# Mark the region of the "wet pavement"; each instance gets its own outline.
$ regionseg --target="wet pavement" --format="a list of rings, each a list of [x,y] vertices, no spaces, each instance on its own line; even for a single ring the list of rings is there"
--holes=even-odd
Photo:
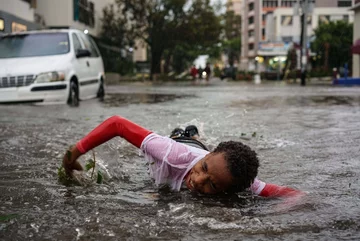
[[[72,108],[65,105],[0,105],[0,240],[245,240],[310,240],[360,240],[360,193],[359,180],[360,164],[359,160],[360,126],[360,87],[311,86],[303,87],[274,82],[260,85],[214,81],[209,84],[172,83],[162,84],[136,83],[126,85],[108,86],[104,103],[95,99],[81,102],[79,108]],[[305,199],[288,201],[255,197],[246,192],[229,197],[207,197],[191,193],[187,190],[176,192],[157,188],[149,176],[147,166],[138,150],[118,137],[95,149],[97,161],[105,174],[105,183],[100,185],[76,186],[67,187],[58,182],[57,171],[64,151],[105,119],[113,115],[120,115],[160,134],[168,135],[174,127],[184,127],[189,124],[196,124],[204,141],[212,149],[221,141],[232,140],[242,141],[257,151],[261,162],[259,177],[262,180],[303,190],[308,193]],[[82,163],[93,154],[89,153],[81,158]]]

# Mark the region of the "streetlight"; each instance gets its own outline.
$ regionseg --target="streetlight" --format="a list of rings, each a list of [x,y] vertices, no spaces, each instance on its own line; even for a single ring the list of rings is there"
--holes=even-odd
[[[301,8],[301,41],[300,39],[301,47],[301,56],[300,60],[301,64],[301,86],[305,86],[306,84],[307,63],[307,19],[309,11],[311,12],[311,10],[309,7],[309,0],[302,0],[299,4],[300,0],[297,0],[297,2],[294,9],[294,13],[295,15],[299,15],[299,11]]]

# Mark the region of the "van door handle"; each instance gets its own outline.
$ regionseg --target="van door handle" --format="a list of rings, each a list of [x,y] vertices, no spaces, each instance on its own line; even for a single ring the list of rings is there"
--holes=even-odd
[[[87,67],[90,67],[90,65],[89,61],[86,61]]]

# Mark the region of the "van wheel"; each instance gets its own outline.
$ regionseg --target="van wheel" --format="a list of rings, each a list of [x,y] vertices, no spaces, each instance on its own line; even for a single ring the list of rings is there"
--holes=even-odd
[[[79,106],[79,94],[78,85],[74,82],[76,81],[71,81],[70,86],[68,102],[67,103],[71,106]]]
[[[105,94],[104,85],[103,81],[101,81],[97,94],[97,98],[98,98],[102,101],[104,98]]]

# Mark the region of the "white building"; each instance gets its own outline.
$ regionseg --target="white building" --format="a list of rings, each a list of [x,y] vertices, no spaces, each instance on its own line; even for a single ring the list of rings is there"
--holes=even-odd
[[[299,15],[294,15],[294,8],[278,8],[271,12],[267,13],[266,18],[266,30],[265,37],[262,42],[259,42],[259,47],[257,55],[265,60],[263,64],[259,66],[259,70],[263,71],[268,64],[267,60],[274,58],[285,60],[288,48],[292,45],[293,42],[300,43],[301,28],[300,17]],[[319,7],[317,8],[313,8],[312,12],[308,12],[307,27],[307,32],[308,40],[311,40],[311,36],[314,36],[314,30],[321,24],[325,24],[334,21],[342,20],[350,22],[354,22],[354,16],[352,12],[350,12],[348,8]]]
[[[294,14],[294,8],[300,0],[242,0],[242,36],[241,59],[240,68],[244,70],[254,70],[259,66],[262,71],[261,67],[264,67],[264,57],[272,56],[278,60],[280,55],[285,55],[290,42],[299,42],[301,29],[300,24],[300,17]],[[354,5],[354,0],[309,0],[313,7],[313,11],[308,19],[308,36],[312,35],[314,30],[320,22],[325,22],[343,19],[353,22],[353,13],[349,12],[349,8]]]
[[[354,45],[352,49],[353,55],[353,68],[352,66],[353,72],[353,77],[355,77],[359,78],[360,76],[360,0],[356,0],[355,2],[355,6],[351,9],[355,12],[354,16],[354,20],[353,33]]]
[[[0,0],[0,33],[9,33],[19,31],[34,30],[39,28],[40,26],[35,23],[35,13],[36,1],[28,0]]]

